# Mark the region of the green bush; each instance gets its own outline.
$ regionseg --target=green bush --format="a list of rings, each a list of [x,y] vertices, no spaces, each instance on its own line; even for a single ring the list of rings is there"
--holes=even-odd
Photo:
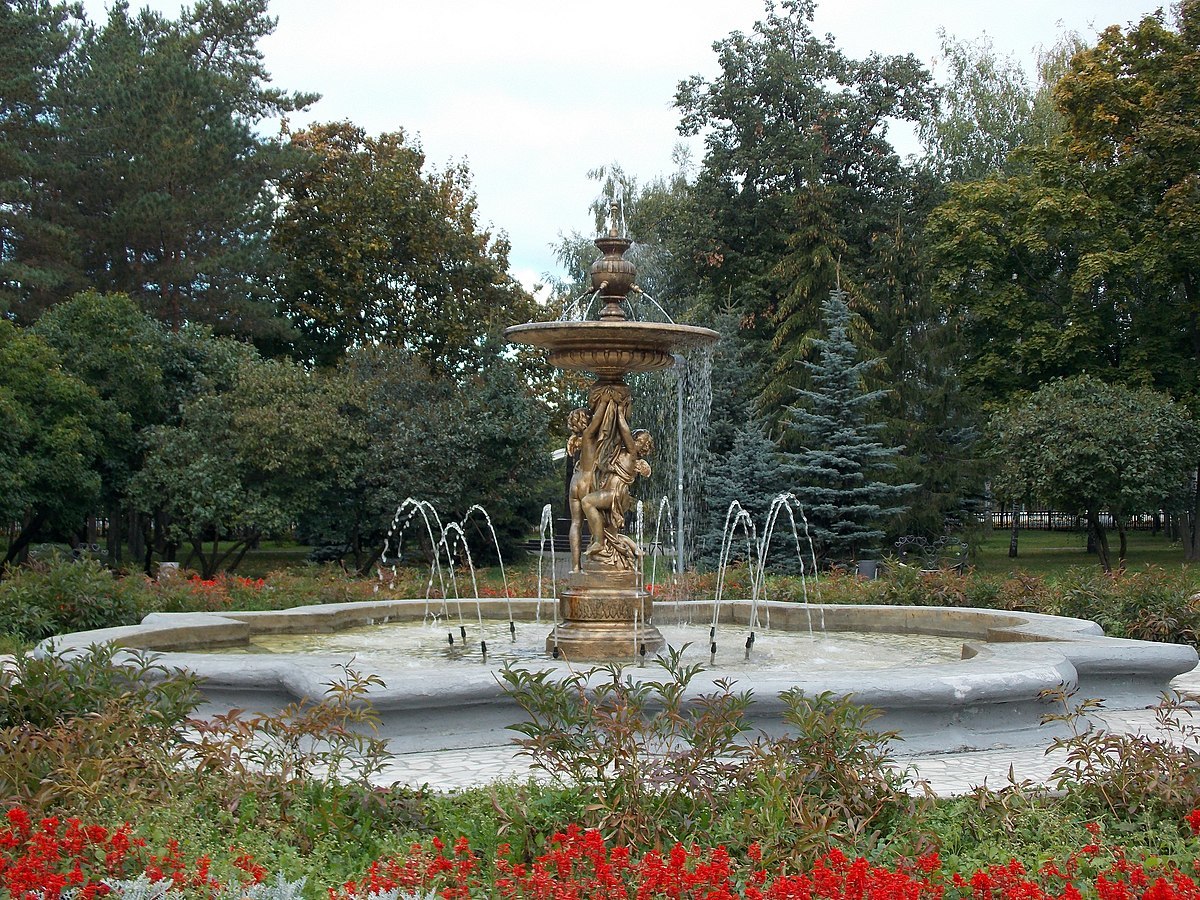
[[[1044,611],[1096,621],[1112,636],[1183,643],[1200,643],[1200,596],[1194,574],[1183,568],[1171,570],[1151,567],[1143,571],[1110,575],[1087,569],[1071,569],[1057,586]]]
[[[175,779],[183,758],[181,747],[183,726],[198,700],[193,678],[155,666],[152,660],[136,657],[119,662],[111,645],[68,656],[51,654],[36,657],[22,652],[0,671],[0,744],[4,749],[4,763],[0,768],[0,796],[8,802],[19,802],[39,812],[65,805],[76,811],[105,809],[113,796],[129,801],[135,798],[161,797]]]
[[[764,857],[776,861],[813,858],[833,847],[861,847],[873,843],[895,817],[917,806],[906,792],[906,776],[891,767],[888,745],[897,735],[869,728],[878,712],[830,694],[808,696],[794,690],[781,694],[788,736],[750,735],[744,716],[752,700],[749,692],[734,691],[731,682],[717,680],[712,691],[689,700],[687,687],[702,672],[700,666],[684,666],[674,650],[659,663],[666,677],[634,681],[620,666],[611,665],[557,679],[549,674],[508,667],[500,675],[506,690],[524,709],[530,721],[512,728],[523,736],[515,741],[534,764],[589,797],[574,820],[600,830],[611,840],[642,848],[666,848],[682,837],[745,851],[753,840],[760,841]],[[513,813],[498,805],[503,816],[518,822],[528,819],[527,804]]]
[[[117,577],[99,562],[86,558],[75,560],[56,557],[24,567],[8,570],[0,584],[0,630],[35,642],[50,635],[137,623],[140,617],[144,593],[141,579]]]

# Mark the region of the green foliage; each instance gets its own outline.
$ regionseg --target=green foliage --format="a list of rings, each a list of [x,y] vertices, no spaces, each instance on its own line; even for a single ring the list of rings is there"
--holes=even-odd
[[[1058,582],[1051,595],[1042,600],[1046,611],[1096,621],[1111,636],[1200,645],[1200,594],[1195,577],[1180,569],[1150,568],[1144,571],[1124,573],[1117,578],[1091,569],[1075,569]]]
[[[737,800],[742,812],[740,833],[758,836],[764,857],[776,862],[810,859],[836,846],[857,848],[860,853],[871,853],[880,839],[906,817],[911,818],[921,804],[907,795],[908,776],[892,766],[890,745],[899,735],[870,728],[880,712],[826,692],[809,697],[797,688],[783,692],[785,736],[757,741],[747,781]]]
[[[377,830],[413,823],[415,813],[403,794],[376,790],[371,783],[391,758],[384,740],[375,734],[379,719],[367,696],[371,686],[383,684],[380,678],[345,667],[342,679],[333,682],[319,701],[298,701],[273,714],[250,714],[238,709],[192,724],[196,737],[188,742],[187,753],[202,782],[204,801],[220,809],[236,809],[245,821],[262,815],[259,828],[269,821],[307,851],[324,834],[337,834],[349,839],[365,839]]]
[[[504,326],[532,317],[531,297],[507,275],[508,240],[479,228],[469,172],[463,163],[440,172],[424,170],[425,158],[418,145],[399,132],[370,137],[360,128],[345,122],[315,126],[290,138],[298,159],[281,180],[282,204],[271,240],[286,262],[281,276],[284,308],[303,338],[299,349],[304,357],[329,365],[342,359],[350,348],[380,344],[408,351],[434,370],[449,373],[477,363],[479,347],[488,336],[497,337]]]
[[[146,513],[163,512],[168,518],[167,536],[176,544],[187,543],[200,562],[203,577],[209,578],[224,564],[234,567],[250,542],[267,533],[287,531],[300,516],[317,503],[327,485],[338,476],[342,459],[352,444],[351,425],[342,416],[336,386],[318,374],[310,374],[294,364],[248,358],[238,369],[235,389],[200,395],[185,405],[181,423],[153,429],[146,464],[133,483],[134,502]],[[234,541],[221,548],[221,539]]]
[[[1107,510],[1118,523],[1133,513],[1180,509],[1194,462],[1195,427],[1186,410],[1158,392],[1145,388],[1133,390],[1084,376],[1048,383],[1022,403],[995,415],[991,424],[993,453],[997,470],[993,487],[1001,497],[1042,502],[1054,509],[1086,512],[1090,526],[1101,544],[1100,563],[1106,570],[1111,568],[1098,513]]]
[[[141,615],[136,582],[119,578],[95,560],[85,558],[76,561],[57,559],[37,562],[13,571],[0,585],[0,632],[8,632],[28,641],[36,641],[52,635],[137,623]]]
[[[957,41],[940,28],[941,60],[948,71],[937,108],[920,123],[919,132],[927,152],[927,161],[944,181],[972,181],[1006,170],[1009,152],[1034,139],[1034,93],[1024,69],[1010,56],[999,56],[987,34],[973,42]]]
[[[809,858],[834,846],[858,846],[877,839],[892,817],[912,807],[904,790],[905,776],[889,766],[888,743],[896,736],[867,727],[879,713],[827,694],[809,697],[796,690],[781,694],[789,737],[749,739],[742,716],[752,701],[750,692],[734,692],[732,683],[718,679],[710,693],[694,690],[700,666],[682,666],[678,650],[657,661],[666,678],[636,678],[618,666],[607,666],[557,679],[549,673],[507,668],[500,675],[506,690],[524,709],[529,720],[512,728],[524,736],[515,740],[534,764],[589,797],[581,822],[636,847],[667,847],[682,835],[700,841],[724,842],[733,850],[743,850],[755,839],[774,861]],[[511,813],[501,809],[507,822],[528,822],[527,802]]]
[[[816,547],[822,555],[839,559],[853,556],[878,544],[885,532],[879,525],[905,508],[896,502],[914,486],[886,483],[878,478],[894,466],[899,449],[885,446],[877,439],[883,425],[869,423],[868,414],[883,392],[865,389],[865,375],[879,360],[858,360],[858,350],[849,336],[850,313],[841,290],[832,292],[823,307],[823,328],[826,336],[813,343],[818,362],[804,361],[813,387],[798,392],[802,402],[788,407],[785,445],[797,448],[788,458],[788,475],[804,508]]]
[[[263,0],[202,0],[171,19],[147,10],[131,17],[127,4],[114,4],[105,23],[84,28],[76,51],[65,61],[54,99],[58,162],[51,185],[64,202],[62,209],[34,208],[32,216],[61,222],[72,238],[63,244],[75,271],[67,290],[25,292],[17,313],[30,322],[40,309],[88,285],[104,292],[125,292],[177,328],[188,322],[204,322],[225,331],[263,336],[280,331],[269,304],[267,277],[272,268],[264,246],[271,205],[268,185],[283,165],[279,142],[261,137],[255,126],[262,120],[308,106],[316,96],[287,93],[271,86],[257,44],[275,28]]]
[[[82,654],[18,654],[0,672],[0,738],[5,748],[5,765],[0,768],[0,796],[38,811],[64,807],[81,812],[103,809],[113,795],[128,803],[159,797],[176,776],[183,759],[179,749],[185,718],[198,703],[194,682],[188,676],[168,672],[151,659],[125,656],[118,662],[112,646],[101,646]]]
[[[715,690],[691,701],[687,690],[702,668],[682,665],[680,651],[672,650],[656,663],[667,673],[663,680],[633,678],[616,664],[560,677],[549,671],[534,672],[513,667],[502,669],[499,677],[509,695],[524,709],[530,720],[511,728],[524,736],[515,740],[536,767],[589,792],[595,798],[587,812],[587,822],[614,840],[645,846],[670,845],[675,834],[707,834],[722,794],[734,784],[746,749],[737,740],[746,729],[740,719],[751,700],[749,692],[733,692],[731,682],[715,681]]]
[[[42,526],[70,527],[80,522],[99,492],[99,479],[95,470],[95,456],[99,448],[98,424],[99,410],[94,391],[62,369],[59,356],[41,339],[0,319],[0,521],[21,522],[23,527],[8,547],[2,565],[18,559]]]
[[[763,529],[773,498],[787,487],[783,462],[775,444],[767,434],[762,422],[750,421],[735,433],[732,447],[726,455],[710,460],[704,487],[707,515],[706,527],[697,540],[697,565],[713,570],[719,564],[731,503],[736,500],[750,516],[755,529]],[[786,542],[777,542],[769,563],[774,571],[792,571],[788,566],[795,563],[795,554],[786,548]],[[742,533],[740,527],[732,544],[731,561],[744,560]]]
[[[113,704],[120,704],[131,713],[168,728],[178,727],[197,704],[194,680],[178,673],[172,674],[151,657],[120,650],[110,644],[91,647],[87,652],[62,653],[50,650],[36,654],[17,654],[0,674],[0,728],[23,724],[38,728],[46,728],[63,721],[89,716]]]
[[[694,282],[712,309],[736,307],[746,329],[758,337],[760,358],[769,363],[761,385],[763,412],[773,420],[798,383],[795,362],[805,357],[819,320],[820,298],[840,281],[847,287],[863,338],[871,335],[880,298],[868,272],[876,257],[876,241],[895,230],[897,220],[920,207],[925,190],[915,173],[906,169],[886,138],[889,120],[918,122],[934,104],[934,91],[927,73],[913,56],[849,58],[827,37],[811,31],[815,5],[811,0],[791,0],[770,5],[751,35],[737,32],[714,44],[720,71],[711,81],[697,75],[680,83],[676,98],[681,134],[705,135],[706,153],[685,214],[691,241],[675,257],[692,266]]]
[[[1074,703],[1069,695],[1059,690],[1049,698],[1061,704],[1061,712],[1044,717],[1046,721],[1066,722],[1070,735],[1053,740],[1050,750],[1066,750],[1066,761],[1053,773],[1052,783],[1097,813],[1123,819],[1134,819],[1148,812],[1156,817],[1179,819],[1200,806],[1200,752],[1195,748],[1200,735],[1200,727],[1190,719],[1200,707],[1200,697],[1168,694],[1155,709],[1158,735],[1130,734],[1093,728],[1086,716],[1103,706],[1102,701],[1086,699]]]
[[[480,504],[490,513],[503,557],[509,560],[534,526],[549,492],[548,416],[544,407],[528,395],[517,365],[491,355],[480,373],[452,379],[431,374],[423,364],[404,354],[379,348],[364,348],[350,355],[334,376],[353,442],[334,483],[326,482],[321,502],[309,506],[301,520],[302,532],[310,543],[332,547],[363,573],[379,558],[387,528],[401,503],[408,497],[431,501],[446,523],[461,518],[473,504]],[[475,560],[495,562],[495,546],[481,520],[468,536]]]
[[[64,60],[70,56],[78,36],[75,7],[45,0],[12,0],[0,6],[0,248],[0,313],[8,313],[27,291],[55,291],[70,277],[72,258],[61,249],[70,237],[61,224],[47,217],[30,215],[32,210],[55,205],[54,190],[48,185],[61,161],[55,158],[57,142],[53,112],[53,95]]]

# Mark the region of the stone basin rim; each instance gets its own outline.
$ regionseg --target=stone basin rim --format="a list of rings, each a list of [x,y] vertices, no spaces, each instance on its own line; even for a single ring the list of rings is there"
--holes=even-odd
[[[1157,685],[1154,695],[1173,677],[1196,668],[1197,652],[1190,646],[1107,637],[1096,623],[1075,618],[974,608],[871,605],[800,604],[784,601],[761,601],[760,617],[769,611],[773,631],[807,631],[809,615],[828,632],[852,631],[906,634],[926,634],[963,639],[964,653],[962,661],[929,664],[903,673],[884,668],[868,673],[735,674],[766,689],[776,689],[784,680],[807,685],[817,682],[859,695],[868,703],[872,693],[895,695],[895,685],[886,685],[888,679],[908,685],[944,683],[961,699],[1000,690],[1001,684],[966,686],[962,679],[1011,680],[1027,670],[1065,665],[1083,679],[1126,682],[1132,687]],[[245,655],[237,655],[240,666],[219,666],[220,653],[188,653],[193,649],[243,646],[257,634],[333,632],[363,625],[420,620],[427,610],[440,610],[441,601],[387,599],[307,606],[275,611],[234,611],[148,614],[141,624],[65,635],[43,641],[34,652],[84,653],[92,646],[110,641],[119,647],[160,653],[163,665],[191,667],[204,677],[210,668],[223,670],[219,678],[250,684],[259,679],[253,672],[239,678],[234,670],[247,668]],[[540,604],[544,608],[540,627],[552,628],[554,607],[549,599],[481,599],[483,616],[504,619],[511,604],[514,619],[529,623]],[[712,601],[659,601],[655,620],[666,623],[691,612],[708,612]],[[723,602],[719,626],[727,628],[748,628],[751,606],[748,600]],[[256,657],[257,664],[274,671],[291,666],[288,655]],[[427,675],[439,673],[444,686],[444,666],[432,664],[410,670]],[[403,687],[395,684],[384,693],[401,695]],[[313,659],[330,660],[329,654],[307,654]],[[871,681],[881,682],[872,690],[862,690]],[[474,600],[463,605],[474,614]]]
[[[676,349],[689,349],[715,343],[720,337],[719,333],[706,327],[674,323],[664,323],[637,321],[562,321],[526,323],[505,328],[505,337],[511,341],[552,350],[569,348],[660,349],[669,352]]]

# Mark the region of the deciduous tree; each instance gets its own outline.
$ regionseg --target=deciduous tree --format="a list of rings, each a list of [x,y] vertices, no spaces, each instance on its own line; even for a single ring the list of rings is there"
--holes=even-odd
[[[95,393],[84,382],[64,371],[59,355],[41,338],[0,319],[0,521],[20,523],[0,566],[22,559],[30,543],[46,528],[70,534],[77,531],[99,496],[100,483],[95,464],[101,442],[98,430],[101,410]]]
[[[1035,500],[1061,510],[1085,514],[1105,572],[1113,569],[1106,533],[1099,516],[1109,512],[1120,534],[1119,560],[1123,563],[1126,552],[1125,522],[1130,515],[1179,508],[1189,489],[1190,467],[1194,464],[1195,425],[1187,411],[1164,395],[1148,388],[1133,389],[1109,384],[1087,375],[1052,381],[1028,397],[996,414],[989,429],[996,468],[994,487],[1001,496],[1018,501]]]
[[[475,363],[485,340],[512,324],[532,318],[531,298],[507,273],[508,240],[479,226],[468,169],[459,164],[440,171],[426,169],[421,147],[400,132],[369,136],[359,127],[343,122],[317,126],[292,136],[292,147],[303,155],[280,183],[282,205],[274,227],[273,245],[284,261],[279,282],[286,312],[302,336],[301,355],[326,365],[339,361],[349,349],[378,343],[406,350],[442,374]]]

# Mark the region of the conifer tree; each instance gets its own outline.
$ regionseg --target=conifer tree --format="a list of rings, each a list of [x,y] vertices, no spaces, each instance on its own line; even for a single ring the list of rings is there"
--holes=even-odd
[[[751,516],[755,528],[760,532],[773,499],[785,486],[784,468],[777,447],[760,420],[750,420],[736,430],[729,452],[712,460],[705,482],[705,497],[707,508],[706,527],[698,539],[697,561],[704,568],[715,568],[719,563],[728,511],[732,502],[736,500]],[[744,556],[745,543],[740,531],[733,546],[735,559]]]
[[[844,292],[836,288],[822,306],[822,336],[813,341],[813,360],[801,361],[809,376],[810,388],[799,390],[800,403],[787,408],[785,442],[796,450],[788,455],[788,469],[795,493],[804,507],[818,551],[827,559],[849,559],[878,545],[885,533],[881,526],[884,521],[903,512],[906,507],[898,501],[915,485],[896,485],[878,479],[895,465],[901,448],[885,446],[879,437],[883,425],[867,419],[872,407],[882,398],[884,391],[865,389],[865,374],[880,362],[876,359],[860,360],[858,350],[849,335],[850,312]]]

